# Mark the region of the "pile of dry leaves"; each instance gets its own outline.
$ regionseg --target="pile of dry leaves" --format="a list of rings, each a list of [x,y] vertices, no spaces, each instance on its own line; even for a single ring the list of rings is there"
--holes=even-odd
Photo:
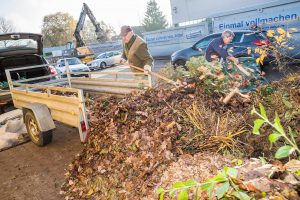
[[[167,90],[149,90],[142,94],[133,94],[122,99],[113,97],[95,99],[90,110],[91,135],[82,153],[76,156],[66,175],[66,180],[62,187],[61,193],[68,199],[141,199],[153,195],[153,191],[161,180],[164,173],[171,163],[176,162],[181,155],[192,154],[205,151],[218,152],[237,152],[246,157],[254,151],[253,145],[246,144],[252,131],[253,118],[249,115],[252,108],[251,102],[246,103],[235,96],[227,106],[219,101],[224,95],[220,93],[210,93],[195,84],[191,84],[175,91]],[[224,162],[217,165],[221,167],[229,162],[224,157]],[[256,103],[255,98],[252,103]]]

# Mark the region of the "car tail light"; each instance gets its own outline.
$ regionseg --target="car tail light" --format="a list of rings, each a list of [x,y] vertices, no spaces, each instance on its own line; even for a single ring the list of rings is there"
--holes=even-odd
[[[255,40],[257,41],[253,41],[252,44],[254,44],[258,46],[269,45],[270,43],[270,41],[266,40]]]
[[[54,66],[49,66],[49,67],[51,74],[52,75],[56,75],[57,73],[57,72]]]

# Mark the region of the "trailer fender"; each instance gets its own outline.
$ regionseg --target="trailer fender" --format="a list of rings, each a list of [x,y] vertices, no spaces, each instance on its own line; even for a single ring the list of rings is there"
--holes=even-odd
[[[56,127],[53,120],[50,112],[48,108],[45,104],[37,103],[33,103],[23,106],[23,117],[28,110],[32,111],[35,117],[40,130],[41,131],[43,132],[55,129]]]

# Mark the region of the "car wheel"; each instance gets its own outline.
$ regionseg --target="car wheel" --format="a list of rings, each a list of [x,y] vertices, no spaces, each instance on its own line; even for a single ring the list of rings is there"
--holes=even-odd
[[[106,68],[106,63],[105,62],[101,62],[100,65],[100,69],[102,69]]]
[[[186,61],[181,59],[174,62],[174,69],[176,69],[176,68],[181,66],[185,69],[187,69],[185,65],[186,63]]]
[[[24,119],[27,131],[30,137],[31,141],[35,144],[39,146],[44,146],[52,142],[52,130],[47,131],[43,132],[39,130],[38,124],[33,112],[29,110],[27,110],[24,115]]]

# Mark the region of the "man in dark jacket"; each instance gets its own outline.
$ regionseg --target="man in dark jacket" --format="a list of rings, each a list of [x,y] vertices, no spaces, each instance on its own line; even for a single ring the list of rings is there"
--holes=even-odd
[[[217,38],[212,41],[208,46],[206,50],[205,57],[207,61],[211,62],[214,60],[218,59],[219,61],[223,61],[230,60],[236,64],[240,63],[239,62],[238,59],[230,55],[229,54],[227,51],[227,45],[232,42],[232,41],[235,36],[235,34],[230,30],[225,30],[222,34],[220,38]]]
[[[153,66],[153,59],[149,52],[146,42],[140,37],[134,33],[131,27],[126,25],[121,27],[121,32],[120,34],[122,38],[123,44],[123,53],[121,57],[124,63],[124,61],[128,61],[129,65],[132,65],[140,68],[144,68],[146,66]],[[131,69],[135,72],[137,70]]]

